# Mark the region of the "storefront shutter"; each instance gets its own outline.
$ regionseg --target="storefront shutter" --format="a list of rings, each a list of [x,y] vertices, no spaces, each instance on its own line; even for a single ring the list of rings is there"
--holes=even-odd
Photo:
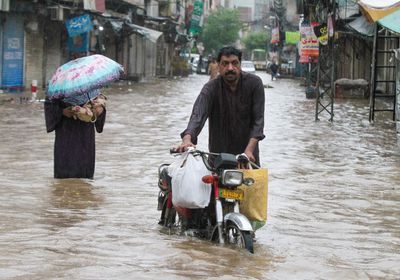
[[[23,18],[16,16],[12,16],[8,15],[6,20],[4,24],[3,32],[3,43],[2,66],[2,86],[6,88],[18,88],[23,86],[24,43],[24,33]]]

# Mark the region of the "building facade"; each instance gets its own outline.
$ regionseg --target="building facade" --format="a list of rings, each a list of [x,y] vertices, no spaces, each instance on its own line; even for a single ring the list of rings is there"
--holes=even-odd
[[[160,1],[140,1],[136,0],[122,1],[88,0],[58,1],[32,0],[0,0],[0,92],[7,93],[21,92],[30,88],[32,83],[37,83],[38,88],[45,89],[48,81],[59,66],[72,59],[78,57],[98,53],[102,54],[118,62],[124,66],[125,74],[123,78],[137,81],[152,78],[158,76],[169,76],[171,72],[171,61],[175,50],[186,43],[185,34],[180,34],[176,26],[183,10],[178,8],[177,3],[182,1],[169,1],[167,5],[158,5]],[[71,21],[85,17],[89,18],[88,29],[76,34],[71,34]]]

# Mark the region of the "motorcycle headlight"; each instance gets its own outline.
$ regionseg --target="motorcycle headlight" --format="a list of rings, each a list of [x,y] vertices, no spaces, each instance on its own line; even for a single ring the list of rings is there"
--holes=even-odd
[[[238,186],[242,184],[243,180],[243,174],[241,171],[235,170],[224,170],[222,176],[222,184],[228,186]]]

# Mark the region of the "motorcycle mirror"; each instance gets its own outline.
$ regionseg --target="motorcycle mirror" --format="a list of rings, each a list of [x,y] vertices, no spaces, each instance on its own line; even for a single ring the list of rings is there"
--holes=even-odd
[[[247,185],[245,186],[250,186],[254,184],[255,182],[256,181],[252,178],[244,178],[243,180],[243,184]]]

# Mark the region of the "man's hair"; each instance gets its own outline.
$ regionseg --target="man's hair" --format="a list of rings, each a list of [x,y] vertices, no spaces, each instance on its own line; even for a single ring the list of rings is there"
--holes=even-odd
[[[227,46],[220,49],[218,54],[217,61],[219,63],[221,59],[222,56],[227,56],[234,55],[238,57],[239,61],[241,61],[242,53],[240,50],[235,48],[236,47],[231,46]]]

